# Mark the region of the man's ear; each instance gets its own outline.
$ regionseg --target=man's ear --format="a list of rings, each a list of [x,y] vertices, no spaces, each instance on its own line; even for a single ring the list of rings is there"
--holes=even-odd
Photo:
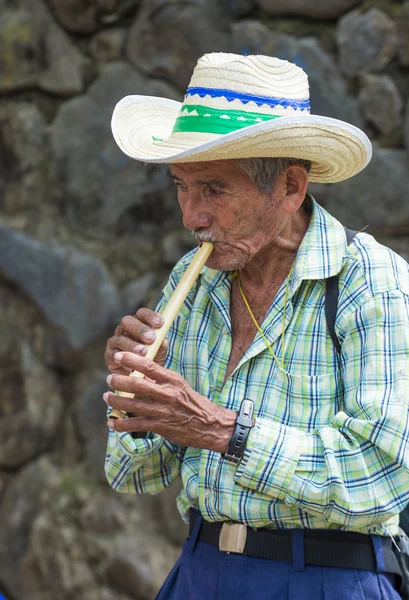
[[[285,174],[286,178],[285,180],[286,186],[286,194],[283,207],[287,213],[292,213],[298,210],[304,200],[306,194],[308,183],[308,174],[304,167],[294,162],[287,170]]]

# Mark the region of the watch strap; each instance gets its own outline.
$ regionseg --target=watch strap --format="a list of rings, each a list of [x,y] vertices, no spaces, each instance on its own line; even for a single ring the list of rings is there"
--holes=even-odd
[[[238,463],[241,459],[244,453],[249,433],[254,424],[253,420],[254,402],[249,399],[243,399],[241,403],[238,415],[236,420],[233,434],[229,442],[227,450],[223,457],[225,459],[231,462]]]

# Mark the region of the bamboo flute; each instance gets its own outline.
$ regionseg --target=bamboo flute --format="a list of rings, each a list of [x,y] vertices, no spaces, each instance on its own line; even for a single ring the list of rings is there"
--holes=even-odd
[[[173,293],[167,305],[161,314],[164,321],[163,325],[155,331],[156,338],[152,345],[147,346],[148,350],[146,356],[147,358],[154,359],[181,307],[213,249],[213,243],[209,242],[203,242],[194,256],[191,262]],[[109,418],[123,418],[127,414],[122,411],[115,409],[110,412]],[[129,376],[142,378],[145,376],[137,371],[132,371]],[[133,394],[126,392],[116,392],[121,396],[133,398]]]

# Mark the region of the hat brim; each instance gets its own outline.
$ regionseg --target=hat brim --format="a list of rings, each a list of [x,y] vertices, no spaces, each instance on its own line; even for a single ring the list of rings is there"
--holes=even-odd
[[[173,127],[182,105],[178,102],[162,98],[143,96],[126,96],[114,108],[111,124],[114,139],[123,152],[130,157],[140,161],[152,163],[179,163],[260,157],[284,157],[304,159],[312,162],[309,180],[314,182],[333,183],[347,179],[359,173],[370,161],[372,154],[371,143],[365,133],[355,126],[333,118],[308,114],[302,114],[279,118],[246,127],[226,134],[180,133],[172,134]]]

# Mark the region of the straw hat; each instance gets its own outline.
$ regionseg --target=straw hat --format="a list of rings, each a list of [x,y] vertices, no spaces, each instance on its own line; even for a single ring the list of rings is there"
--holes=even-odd
[[[372,153],[370,140],[359,128],[336,119],[310,114],[308,77],[301,68],[289,62],[266,56],[245,56],[222,53],[210,53],[200,58],[195,68],[183,103],[163,98],[136,95],[123,98],[115,107],[111,122],[114,139],[124,153],[137,160],[153,163],[179,163],[253,157],[283,157],[304,159],[313,161],[309,181],[329,183],[344,180],[358,173],[368,164]]]

